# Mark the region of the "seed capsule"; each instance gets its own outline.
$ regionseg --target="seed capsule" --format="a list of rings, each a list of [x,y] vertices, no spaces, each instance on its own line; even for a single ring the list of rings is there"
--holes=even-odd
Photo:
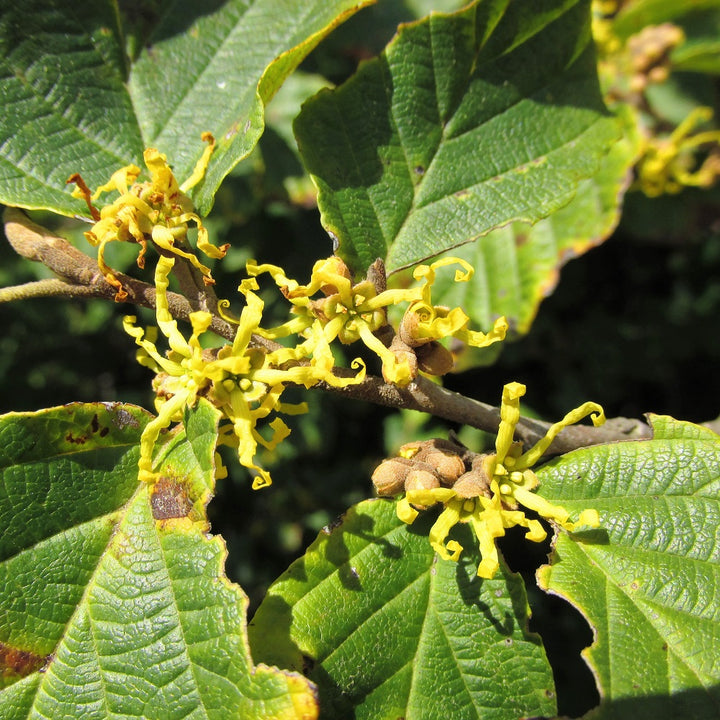
[[[403,458],[395,458],[384,460],[374,471],[371,479],[379,496],[392,496],[398,494],[403,491],[406,478],[408,474],[413,468],[413,463]]]
[[[440,479],[432,472],[422,469],[415,469],[410,471],[406,477],[404,485],[406,491],[417,490],[428,490],[440,487]]]
[[[433,449],[421,455],[423,456],[417,459],[422,461],[433,467],[439,477],[442,484],[451,487],[466,470],[465,465],[461,458],[456,454],[440,450]]]
[[[405,488],[406,492],[414,490],[430,490],[440,487],[440,480],[436,475],[428,470],[412,470],[405,479]],[[426,510],[428,506],[420,504],[413,503],[413,507],[421,511]]]
[[[454,366],[454,358],[451,352],[440,343],[436,341],[433,341],[417,347],[415,351],[419,370],[434,376],[443,376],[452,370]]]
[[[493,459],[493,455],[487,454],[483,454],[475,457],[472,464],[472,469],[458,478],[453,487],[459,497],[468,498],[472,498],[480,496],[491,497],[490,485],[491,477],[489,470],[489,465]]]

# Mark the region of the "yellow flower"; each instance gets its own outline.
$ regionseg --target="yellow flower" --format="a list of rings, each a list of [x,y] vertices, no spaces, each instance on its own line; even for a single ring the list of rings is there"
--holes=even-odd
[[[412,347],[433,341],[453,337],[473,347],[485,347],[504,339],[508,328],[508,323],[503,316],[495,321],[493,329],[488,334],[468,329],[469,318],[460,307],[450,309],[446,307],[432,305],[431,289],[436,277],[436,269],[452,265],[460,265],[460,269],[455,271],[454,282],[468,282],[474,274],[472,266],[464,260],[454,257],[448,257],[428,265],[420,265],[414,269],[413,275],[416,280],[424,280],[423,285],[419,287],[420,297],[412,301],[405,313],[401,326],[401,335],[406,343]]]
[[[95,222],[92,229],[84,234],[91,244],[98,247],[98,264],[106,279],[116,290],[116,302],[127,299],[127,293],[115,273],[104,261],[105,246],[111,241],[137,242],[141,247],[137,262],[140,267],[144,267],[144,257],[149,239],[159,248],[187,260],[200,271],[206,284],[213,284],[209,268],[202,264],[193,253],[185,250],[189,223],[194,223],[197,228],[197,248],[209,257],[216,259],[224,257],[228,245],[219,248],[209,243],[207,231],[198,215],[194,213],[192,201],[185,193],[203,178],[216,142],[210,133],[204,133],[202,139],[209,143],[190,177],[180,187],[167,162],[166,156],[151,147],[144,151],[144,161],[151,178],[149,182],[136,183],[141,171],[135,164],[124,167],[114,173],[109,182],[99,187],[92,196],[79,174],[73,175],[68,181],[77,184],[72,195],[86,201]],[[103,194],[117,190],[119,196],[115,201],[98,212],[91,203]]]
[[[277,338],[293,333],[306,333],[308,328],[320,323],[328,343],[336,339],[345,344],[361,341],[382,360],[383,375],[386,380],[403,387],[415,378],[417,371],[408,360],[406,355],[386,346],[376,333],[388,324],[386,310],[391,305],[409,303],[405,316],[414,326],[404,334],[415,339],[408,343],[409,348],[447,337],[455,337],[471,345],[482,347],[503,339],[508,326],[505,318],[499,318],[489,334],[468,330],[469,317],[459,308],[450,309],[432,305],[431,290],[437,268],[458,263],[464,271],[456,271],[455,281],[469,281],[473,271],[469,264],[457,258],[446,258],[429,265],[419,265],[414,272],[415,279],[423,281],[421,285],[407,289],[388,289],[379,291],[375,284],[368,279],[353,284],[348,267],[337,256],[315,262],[308,285],[300,285],[297,281],[287,278],[281,268],[268,264],[259,265],[252,261],[247,263],[247,271],[251,276],[269,273],[294,308],[296,317],[283,325],[264,332],[266,337]],[[313,299],[320,292],[324,297]]]
[[[171,348],[165,357],[155,347],[155,333],[135,327],[135,317],[125,317],[125,328],[139,346],[138,361],[157,372],[155,383],[157,417],[147,425],[141,437],[140,480],[150,482],[156,480],[152,460],[153,449],[162,429],[182,420],[184,408],[194,406],[199,397],[205,397],[222,412],[218,442],[236,447],[240,463],[254,472],[254,489],[271,484],[270,474],[255,461],[259,444],[272,451],[291,431],[277,413],[294,414],[308,411],[305,403],[293,404],[281,402],[280,398],[288,383],[311,386],[322,380],[339,387],[363,380],[364,367],[352,378],[343,379],[333,376],[332,354],[319,327],[300,346],[269,351],[251,345],[252,334],[260,331],[263,303],[255,291],[258,285],[254,279],[244,280],[239,289],[246,299],[233,343],[215,352],[203,350],[199,337],[209,328],[212,318],[208,312],[196,312],[189,315],[193,331],[189,340],[183,337],[169,311],[167,298],[168,278],[176,259],[160,256],[155,272],[157,325]],[[258,425],[274,414],[274,418],[267,422],[272,434],[267,439],[258,429]]]
[[[495,445],[495,453],[478,457],[473,464],[473,470],[457,481],[453,487],[443,487],[425,490],[410,490],[397,504],[397,515],[404,522],[411,524],[419,513],[414,506],[428,507],[441,502],[444,508],[431,530],[429,537],[432,547],[445,559],[457,560],[463,548],[456,540],[446,541],[451,528],[458,523],[470,523],[478,542],[482,558],[477,573],[480,577],[491,579],[500,567],[495,539],[504,535],[507,527],[519,526],[527,528],[526,539],[539,543],[546,538],[546,531],[538,520],[526,518],[523,508],[532,510],[570,532],[582,526],[599,527],[599,515],[592,509],[582,511],[575,523],[569,520],[570,514],[562,507],[553,505],[532,491],[538,486],[538,478],[530,468],[539,460],[562,429],[590,415],[595,426],[604,422],[604,413],[599,405],[589,402],[567,414],[561,421],[551,426],[544,437],[524,454],[520,443],[513,441],[514,430],[520,417],[519,400],[525,392],[525,386],[519,383],[510,383],[504,386],[501,408],[501,421]]]
[[[698,123],[710,121],[713,114],[711,108],[699,107],[694,109],[682,123],[666,138],[651,138],[647,140],[643,156],[638,163],[636,186],[651,198],[666,193],[678,193],[686,186],[710,187],[720,175],[720,154],[717,147],[720,142],[720,130],[713,130],[692,134]],[[707,146],[711,151],[698,167],[695,152],[700,146]]]

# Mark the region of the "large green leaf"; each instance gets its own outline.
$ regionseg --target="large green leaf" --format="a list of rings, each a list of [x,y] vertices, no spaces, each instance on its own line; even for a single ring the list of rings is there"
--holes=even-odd
[[[486,0],[450,16],[438,14],[404,27],[379,58],[363,65],[357,75],[335,91],[323,91],[306,105],[295,123],[301,153],[318,186],[323,225],[339,240],[339,253],[358,272],[381,256],[392,271],[475,239],[515,219],[533,223],[570,201],[579,181],[594,174],[600,157],[618,135],[617,123],[607,115],[599,92],[589,25],[589,3],[584,0],[548,0],[533,4]]]
[[[637,157],[640,143],[635,118],[628,111],[624,119],[625,133],[602,160],[597,173],[579,183],[576,194],[569,204],[533,225],[514,223],[492,232],[479,241],[443,253],[467,260],[475,271],[469,282],[454,283],[452,272],[439,273],[433,287],[434,302],[452,307],[459,305],[465,309],[477,327],[488,329],[496,318],[505,315],[515,336],[528,332],[542,300],[555,289],[562,265],[601,243],[612,233],[620,217],[621,200],[629,181],[629,173]],[[455,369],[462,370],[473,365],[475,358],[481,361],[486,356],[470,348],[460,353]]]
[[[0,94],[4,103],[0,126],[0,202],[30,208],[46,208],[67,214],[87,212],[81,203],[71,198],[64,184],[71,173],[80,172],[92,188],[106,181],[113,171],[132,162],[142,167],[142,148],[151,145],[166,153],[180,181],[188,177],[204,149],[199,134],[210,130],[219,142],[204,181],[193,191],[196,203],[203,213],[210,209],[215,192],[227,173],[254,147],[263,130],[264,104],[272,97],[285,78],[333,27],[371,0],[316,0],[300,3],[293,0],[232,0],[202,4],[184,0],[163,3],[156,16],[148,9],[149,21],[131,58],[126,55],[122,36],[139,25],[133,15],[118,14],[116,3],[106,0],[80,4],[64,0],[53,4],[34,0],[21,4],[8,4],[0,16]]]
[[[246,641],[244,593],[223,576],[225,549],[221,538],[209,538],[205,509],[214,485],[214,443],[218,414],[209,404],[203,403],[185,417],[186,432],[168,436],[157,458],[162,478],[152,486],[137,483],[138,440],[149,415],[140,409],[122,405],[74,405],[32,413],[7,415],[0,419],[0,521],[4,530],[0,550],[0,643],[3,675],[11,684],[0,693],[0,718],[65,717],[228,718],[314,718],[315,700],[306,680],[295,675],[252,665]]]
[[[709,430],[666,417],[651,417],[654,435],[650,441],[625,442],[576,451],[540,469],[541,494],[571,511],[593,506],[600,512],[601,530],[570,537],[562,533],[558,539],[552,564],[539,570],[541,585],[573,602],[594,627],[595,639],[586,656],[597,678],[603,702],[596,717],[624,719],[689,718],[707,720],[720,716],[720,437]]]
[[[271,588],[248,628],[254,657],[297,670],[304,666],[319,688],[321,716],[329,718],[349,717],[378,720],[402,717],[412,720],[446,717],[456,720],[555,714],[552,676],[539,640],[527,633],[527,602],[522,581],[505,568],[492,581],[483,581],[474,574],[479,560],[468,532],[460,535],[466,550],[459,563],[441,560],[432,550],[427,537],[429,518],[420,519],[410,528],[397,519],[393,501],[366,501],[352,508],[337,527],[323,531],[310,548]]]

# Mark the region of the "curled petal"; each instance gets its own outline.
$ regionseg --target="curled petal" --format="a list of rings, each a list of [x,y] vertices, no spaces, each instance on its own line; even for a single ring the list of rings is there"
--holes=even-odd
[[[196,164],[191,175],[183,183],[180,187],[181,192],[186,192],[196,185],[204,178],[211,156],[215,148],[215,139],[212,134],[208,132],[204,132],[201,136],[201,140],[208,143]]]
[[[382,359],[382,366],[383,376],[387,382],[391,382],[401,387],[408,385],[414,378],[412,370],[408,362],[403,361],[399,361],[395,354],[384,345],[372,332],[366,324],[359,324],[359,333],[365,345]]]
[[[596,528],[600,526],[600,519],[597,510],[593,509],[586,509],[581,512],[577,522],[567,522],[563,525],[564,529],[572,532],[581,527],[589,527]]]
[[[407,313],[415,313],[418,317],[418,322],[414,334],[418,340],[437,340],[454,336],[466,327],[470,317],[459,307],[440,313],[437,308],[419,302],[411,304],[408,308]]]
[[[157,416],[146,425],[140,438],[140,458],[138,463],[139,473],[138,479],[143,482],[153,482],[157,479],[152,467],[152,459],[153,449],[161,431],[172,423],[189,400],[189,392],[176,394],[162,405]]]
[[[446,503],[452,501],[457,497],[455,491],[451,488],[440,487],[438,488],[411,490],[407,492],[406,497],[411,504],[429,507],[438,503]]]
[[[113,173],[109,182],[97,188],[92,197],[93,201],[98,199],[104,193],[111,192],[116,190],[122,195],[127,194],[129,186],[135,183],[140,174],[140,168],[133,164],[120,168],[120,169]]]
[[[563,507],[554,505],[535,493],[526,490],[522,488],[516,488],[514,491],[514,498],[525,507],[533,510],[543,517],[557,522],[563,526],[567,521],[570,513]]]
[[[175,178],[167,162],[166,156],[154,148],[147,148],[142,155],[146,166],[150,172],[153,189],[166,195],[173,196],[179,193],[179,187]]]
[[[470,520],[471,526],[478,541],[481,558],[477,571],[477,575],[485,579],[489,579],[493,578],[499,568],[499,560],[497,548],[495,542],[496,538],[504,535],[504,529],[502,523],[492,522],[496,519],[493,513],[484,514],[477,516],[473,515]]]
[[[411,506],[409,501],[406,497],[399,500],[396,504],[396,514],[401,521],[407,524],[412,524],[419,514],[419,511]]]
[[[275,407],[276,411],[288,415],[295,415],[304,414],[309,411],[309,407],[306,402],[296,403],[282,403],[278,402]]]
[[[445,507],[432,527],[429,534],[430,545],[438,552],[443,559],[457,559],[462,548],[456,542],[452,549],[448,549],[444,542],[453,526],[457,524],[460,520],[463,504],[463,500],[450,500]],[[460,550],[456,550],[459,546]]]
[[[146,337],[144,332],[141,328],[135,327],[136,316],[126,316],[123,320],[123,328],[130,336],[134,338],[136,343],[144,354],[142,357],[138,356],[138,361],[143,365],[149,367],[157,372],[161,371],[171,374],[175,374],[181,369],[178,364],[168,359],[159,353],[154,343]]]
[[[459,330],[454,336],[470,346],[480,348],[488,346],[505,339],[509,326],[506,319],[503,315],[495,321],[493,329],[486,333],[464,329]]]
[[[590,415],[594,426],[599,426],[605,422],[605,416],[602,407],[596,403],[592,402],[586,402],[581,406],[570,412],[560,421],[552,425],[548,430],[546,434],[536,445],[517,459],[517,467],[529,467],[538,461],[547,450],[557,435],[565,428],[578,422],[582,419]]]
[[[246,298],[246,305],[242,310],[238,326],[232,347],[233,354],[237,356],[241,356],[247,348],[249,344],[253,333],[258,329],[264,307],[262,299],[256,294],[252,290],[257,288],[257,284],[254,280],[254,288],[244,281],[239,288]]]
[[[286,288],[289,293],[294,291],[299,285],[297,281],[287,278],[283,269],[278,266],[270,264],[264,264],[258,265],[255,260],[251,259],[246,262],[246,270],[248,274],[253,277],[264,273],[268,273],[280,288]]]
[[[497,456],[497,461],[499,464],[503,463],[513,443],[514,431],[520,416],[520,398],[525,394],[526,386],[520,383],[514,382],[505,385],[503,391],[500,411],[501,419],[495,445]]]
[[[274,451],[279,443],[290,435],[290,429],[282,419],[278,417],[273,419],[268,425],[272,429],[273,433],[270,439],[266,439],[258,434],[258,442],[270,451]]]
[[[212,284],[210,269],[199,261],[199,260],[194,254],[185,251],[175,245],[175,237],[169,228],[159,225],[153,225],[151,234],[153,242],[161,248],[177,256],[185,259],[193,265],[204,277],[207,284]]]
[[[174,266],[175,260],[169,257],[161,256],[158,260],[155,272],[156,298],[156,318],[158,326],[167,339],[172,350],[185,358],[192,356],[192,351],[186,340],[177,328],[177,324],[170,312],[167,297],[167,291],[169,283],[169,274]]]

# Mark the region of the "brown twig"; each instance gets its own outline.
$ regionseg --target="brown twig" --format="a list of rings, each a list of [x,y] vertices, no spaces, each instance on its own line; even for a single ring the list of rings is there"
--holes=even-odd
[[[46,296],[95,297],[114,300],[117,290],[105,280],[94,259],[78,250],[74,246],[31,221],[19,209],[7,208],[4,214],[6,236],[17,253],[31,260],[41,262],[58,276],[58,280],[41,281],[0,291],[0,301]],[[389,407],[418,410],[451,421],[495,433],[499,424],[499,409],[443,388],[422,377],[405,388],[386,383],[379,377],[369,376],[360,383],[339,389],[320,382],[319,388],[348,397]],[[651,436],[649,426],[639,421],[616,418],[597,428],[583,425],[568,427],[560,433],[550,448],[549,453],[558,454],[589,445]],[[207,297],[199,287],[191,303],[184,295],[168,292],[169,309],[173,317],[187,321],[191,312],[214,304],[213,295]],[[118,277],[128,294],[126,302],[150,308],[155,308],[155,290],[153,286],[118,272]],[[532,445],[545,435],[550,423],[522,417],[515,432],[527,447]],[[213,318],[210,328],[218,335],[230,341],[235,337],[236,327],[216,314],[216,306],[211,310]],[[275,343],[254,335],[255,342],[271,350],[280,347]],[[343,376],[353,375],[352,370],[338,369],[337,374]]]

